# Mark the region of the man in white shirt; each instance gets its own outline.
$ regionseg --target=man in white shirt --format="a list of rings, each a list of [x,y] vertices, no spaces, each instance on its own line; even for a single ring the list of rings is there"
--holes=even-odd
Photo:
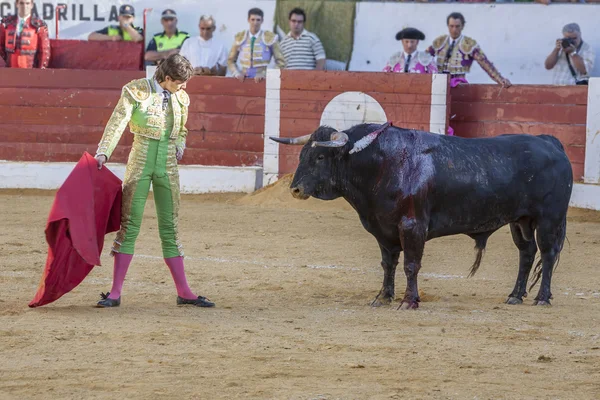
[[[200,35],[189,39],[185,41],[179,53],[187,58],[194,68],[195,75],[208,75],[225,76],[227,68],[227,51],[224,45],[213,38],[213,34],[216,28],[216,22],[212,16],[202,16],[199,23]]]
[[[545,68],[548,70],[554,69],[553,85],[585,85],[593,68],[595,59],[595,53],[588,43],[583,42],[579,25],[575,23],[571,23],[563,26],[563,34],[564,38],[556,40],[555,47],[545,61]]]

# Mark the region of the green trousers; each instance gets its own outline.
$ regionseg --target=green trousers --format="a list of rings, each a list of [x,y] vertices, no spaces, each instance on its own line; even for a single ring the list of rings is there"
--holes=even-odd
[[[127,254],[134,254],[136,240],[139,234],[146,201],[148,197],[150,187],[152,183],[158,221],[159,234],[162,246],[163,256],[167,258],[183,256],[183,251],[178,232],[178,216],[180,199],[179,182],[179,176],[176,157],[175,141],[168,138],[169,131],[165,131],[160,140],[149,139],[136,134],[127,165],[123,186],[121,228],[116,237],[113,248],[113,252]]]

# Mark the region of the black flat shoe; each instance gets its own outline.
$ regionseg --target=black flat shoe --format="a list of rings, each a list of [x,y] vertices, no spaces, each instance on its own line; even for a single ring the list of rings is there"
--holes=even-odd
[[[100,308],[116,307],[120,306],[121,300],[121,298],[115,299],[109,299],[108,297],[110,294],[110,292],[105,293],[107,294],[101,293],[101,296],[102,300],[97,303],[97,307]]]
[[[197,299],[185,299],[179,296],[177,298],[177,305],[194,305],[200,307],[215,307],[215,303],[212,302],[208,299],[206,297],[200,296],[199,295]]]

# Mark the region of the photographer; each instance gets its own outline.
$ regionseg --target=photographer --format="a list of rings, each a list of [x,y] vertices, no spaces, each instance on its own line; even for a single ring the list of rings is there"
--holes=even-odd
[[[595,54],[590,46],[582,40],[580,26],[575,23],[571,23],[564,26],[563,31],[563,38],[557,39],[555,47],[545,61],[545,68],[549,70],[554,69],[553,83],[556,85],[587,85],[590,72],[593,68],[595,58]]]

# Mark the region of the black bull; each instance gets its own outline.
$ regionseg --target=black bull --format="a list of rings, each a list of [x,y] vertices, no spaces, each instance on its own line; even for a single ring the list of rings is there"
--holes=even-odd
[[[538,247],[541,253],[536,280],[541,276],[541,284],[534,305],[549,305],[551,297],[551,276],[563,246],[566,233],[566,216],[572,189],[573,180],[571,164],[559,140],[550,135],[504,135],[496,137],[470,139],[372,124],[361,124],[342,132],[323,126],[310,135],[292,139],[270,138],[281,143],[304,145],[291,187],[293,196],[302,200],[311,196],[326,201],[342,197],[356,210],[365,229],[377,239],[381,251],[384,276],[382,288],[373,302],[374,306],[392,303],[395,293],[395,273],[400,254],[404,250],[404,270],[408,283],[400,308],[417,308],[420,300],[417,283],[425,242],[433,238],[464,233],[475,240],[477,255],[470,276],[477,271],[488,239],[498,229],[509,223],[513,240],[519,251],[519,270],[515,286],[507,300],[507,304],[520,304],[527,295],[527,283]]]

